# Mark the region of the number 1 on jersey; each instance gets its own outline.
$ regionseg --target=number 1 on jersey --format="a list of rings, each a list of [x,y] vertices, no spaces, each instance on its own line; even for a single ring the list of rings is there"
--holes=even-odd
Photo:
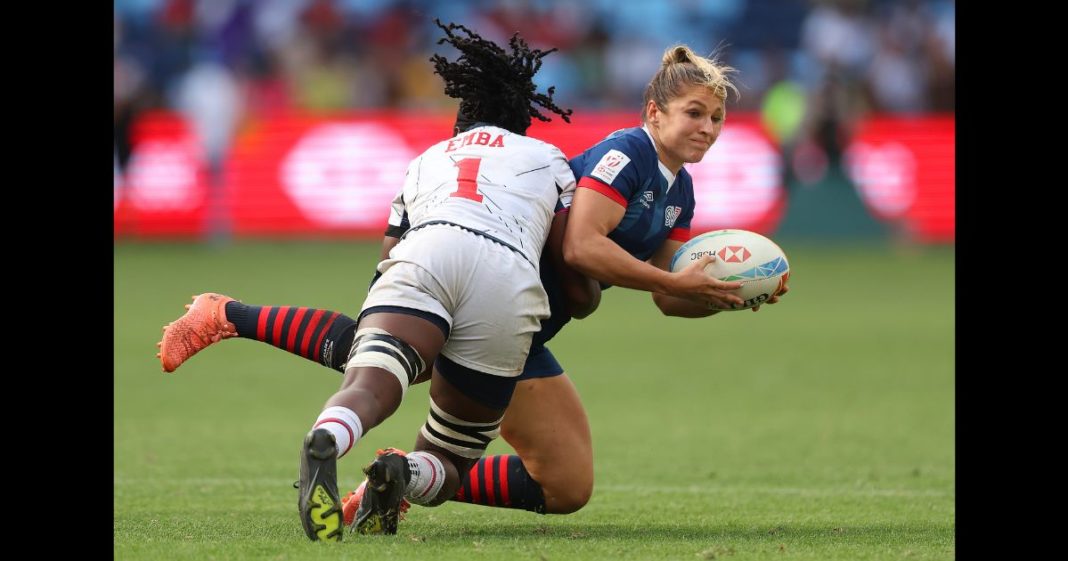
[[[466,158],[456,162],[456,166],[459,168],[457,181],[458,185],[458,190],[450,194],[451,197],[458,197],[468,199],[477,202],[483,202],[483,197],[477,192],[477,179],[481,161],[481,158]]]

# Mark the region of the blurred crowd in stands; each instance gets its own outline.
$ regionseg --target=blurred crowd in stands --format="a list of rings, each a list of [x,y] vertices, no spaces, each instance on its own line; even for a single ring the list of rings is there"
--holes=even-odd
[[[561,50],[547,57],[537,80],[542,88],[555,84],[557,102],[569,108],[638,111],[645,82],[656,71],[664,48],[682,41],[704,55],[717,52],[720,59],[737,68],[741,99],[731,102],[731,109],[760,113],[770,135],[786,147],[799,136],[840,135],[860,116],[873,113],[948,113],[954,111],[955,3],[950,0],[114,0],[114,111],[117,166],[122,167],[129,155],[128,128],[138,114],[151,109],[175,110],[191,117],[212,159],[223,157],[235,129],[248,119],[268,118],[277,111],[338,112],[369,109],[440,110],[455,107],[427,60],[434,51],[455,58],[455,50],[435,44],[442,34],[432,19],[465,24],[501,44],[517,31],[535,47]]]

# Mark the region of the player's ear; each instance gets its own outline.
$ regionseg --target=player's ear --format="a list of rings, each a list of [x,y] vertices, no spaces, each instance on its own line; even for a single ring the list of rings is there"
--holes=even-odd
[[[660,112],[654,100],[649,100],[646,105],[645,110],[646,121],[654,125],[659,125],[659,114]]]

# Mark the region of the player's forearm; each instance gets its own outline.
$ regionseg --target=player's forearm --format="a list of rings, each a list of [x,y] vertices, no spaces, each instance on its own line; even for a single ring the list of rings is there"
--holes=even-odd
[[[398,244],[400,240],[398,237],[394,237],[387,234],[383,239],[380,255],[380,262],[388,258],[391,250]],[[375,271],[368,287],[368,291],[375,284],[382,274],[376,267]]]
[[[394,237],[387,235],[383,238],[383,240],[381,248],[379,261],[386,260],[389,256],[389,252],[399,243],[400,239],[399,237]]]
[[[574,318],[579,319],[585,318],[594,312],[599,305],[601,289],[598,283],[571,267],[565,262],[563,254],[563,240],[569,213],[566,208],[556,214],[551,225],[545,248],[554,268],[563,293],[569,315]]]
[[[676,317],[693,318],[701,318],[710,316],[719,313],[720,310],[709,309],[708,305],[702,303],[658,293],[653,293],[652,297],[655,303],[664,315]]]
[[[564,258],[567,264],[589,277],[611,285],[653,292],[669,292],[670,273],[635,258],[606,236],[595,234],[589,234],[580,239],[564,239]]]

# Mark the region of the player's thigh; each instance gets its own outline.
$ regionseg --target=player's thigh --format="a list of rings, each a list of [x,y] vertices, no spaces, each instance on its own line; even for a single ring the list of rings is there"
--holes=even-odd
[[[484,273],[466,276],[463,281],[464,291],[460,304],[453,311],[453,329],[441,354],[461,365],[478,372],[499,376],[517,377],[523,370],[534,334],[541,329],[540,321],[549,314],[548,300],[536,270],[515,252],[500,245],[487,242],[486,253],[493,256],[494,269],[482,266]]]
[[[423,362],[423,368],[417,374],[427,373],[447,340],[453,316],[443,303],[447,300],[447,295],[436,282],[432,273],[423,267],[413,263],[397,261],[392,263],[372,287],[365,299],[358,321],[356,337],[372,332],[378,333],[382,331],[407,343],[418,353]],[[345,349],[351,356],[355,349]]]
[[[522,380],[517,384],[501,428],[503,437],[515,450],[531,475],[543,488],[548,503],[557,497],[562,507],[556,512],[577,510],[588,500],[593,488],[593,459],[592,440],[587,416],[576,388],[566,374],[557,376]]]
[[[402,311],[378,312],[372,309],[370,313],[363,316],[358,324],[357,333],[387,334],[404,342],[417,352],[425,365],[431,365],[446,342],[446,335],[440,326],[445,323],[441,318],[429,313],[413,309]]]
[[[499,377],[471,371],[452,363],[450,375],[434,369],[429,392],[431,411],[416,440],[415,450],[433,452],[446,462],[446,482],[439,502],[451,497],[459,487],[462,474],[466,474],[484,453],[487,446],[498,434],[507,403],[515,385],[515,378]]]

